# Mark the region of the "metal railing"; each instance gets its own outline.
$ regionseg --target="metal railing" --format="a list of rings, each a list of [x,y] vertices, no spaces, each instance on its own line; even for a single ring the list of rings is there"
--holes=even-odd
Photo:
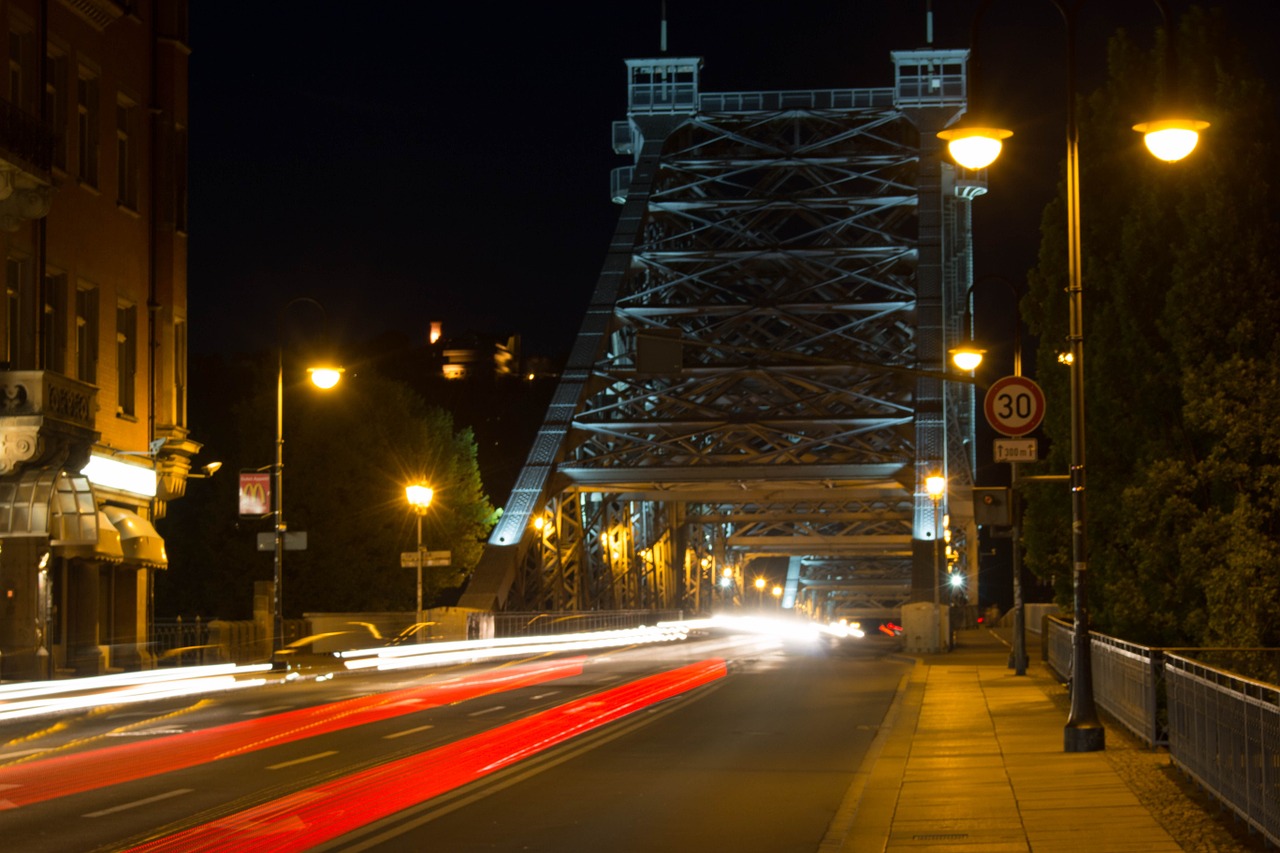
[[[1095,702],[1135,735],[1151,746],[1167,746],[1168,736],[1164,722],[1163,671],[1164,649],[1141,646],[1091,631],[1091,659]],[[1073,624],[1051,616],[1047,621],[1046,660],[1052,670],[1065,682],[1071,681],[1072,643]]]
[[[1170,756],[1176,765],[1275,845],[1280,843],[1280,688],[1219,670],[1178,655],[1168,655],[1165,662],[1168,702]]]
[[[1273,844],[1280,845],[1280,687],[1195,660],[1188,655],[1273,671],[1275,650],[1245,649],[1177,649],[1139,646],[1092,631],[1090,648],[1095,701],[1103,710],[1151,746],[1167,746],[1173,764]],[[1044,640],[1044,660],[1062,680],[1070,682],[1072,625],[1051,617]]]

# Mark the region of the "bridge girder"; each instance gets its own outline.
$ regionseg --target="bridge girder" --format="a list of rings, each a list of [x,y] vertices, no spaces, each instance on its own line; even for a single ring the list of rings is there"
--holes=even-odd
[[[579,335],[533,448],[462,603],[467,606],[578,610],[643,607],[700,609],[741,599],[746,563],[760,559],[839,560],[853,576],[849,583],[815,577],[804,581],[805,594],[890,612],[908,596],[920,533],[936,519],[922,488],[922,465],[944,463],[955,486],[971,485],[972,394],[937,394],[945,369],[939,357],[942,329],[922,330],[920,315],[926,302],[947,328],[958,329],[967,274],[968,198],[934,185],[921,189],[922,161],[949,174],[920,144],[923,135],[897,89],[764,94],[754,99],[696,95],[699,60],[665,58],[633,64],[629,135],[616,133],[619,149],[634,153],[619,223]],[[651,104],[653,81],[691,76],[694,95]],[[921,238],[922,192],[951,230]],[[858,583],[879,571],[894,578],[873,588]],[[955,60],[955,51],[920,58],[922,64]],[[954,115],[964,104],[954,98],[934,108]]]

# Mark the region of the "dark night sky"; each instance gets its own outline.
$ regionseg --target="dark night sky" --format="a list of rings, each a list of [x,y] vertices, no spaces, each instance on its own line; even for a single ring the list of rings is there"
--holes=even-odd
[[[350,339],[396,329],[421,338],[430,320],[444,320],[447,332],[522,333],[527,352],[557,354],[570,348],[619,211],[608,199],[609,170],[629,162],[610,151],[610,122],[626,117],[624,59],[658,55],[661,2],[541,3],[504,8],[482,3],[427,4],[411,14],[405,4],[273,1],[253,4],[192,4],[190,317],[194,352],[235,351],[273,346],[278,308],[294,295],[318,298]],[[925,46],[925,0],[668,0],[668,54],[704,57],[703,91],[890,86],[893,78],[889,51]],[[975,205],[977,272],[1021,276],[1036,260],[1039,212],[1053,192],[1063,148],[1065,74],[1064,29],[1050,3],[996,2],[983,29],[984,94],[1003,101],[1019,123],[988,194]],[[1079,62],[1083,86],[1100,78],[1108,30],[1125,22],[1142,38],[1157,20],[1153,4],[1107,1],[1082,16]],[[936,48],[965,48],[977,0],[933,0]],[[1235,0],[1227,5],[1250,16],[1254,31],[1276,33],[1278,5]]]

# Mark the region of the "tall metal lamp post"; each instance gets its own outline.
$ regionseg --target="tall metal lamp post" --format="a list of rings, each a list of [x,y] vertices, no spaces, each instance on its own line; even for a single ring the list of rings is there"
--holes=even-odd
[[[940,590],[943,572],[942,567],[943,559],[941,545],[942,538],[940,513],[941,503],[946,491],[946,477],[939,475],[926,476],[926,491],[933,506],[934,530],[934,579],[933,577],[935,650],[941,649],[942,643],[941,618],[941,599]]]
[[[1013,613],[1014,617],[1012,651],[1010,665],[1018,676],[1025,676],[1027,660],[1026,647],[1025,616],[1021,579],[1021,501],[1018,489],[1019,463],[1013,460],[1010,464],[1011,474],[1011,516]],[[1013,282],[999,275],[984,275],[970,285],[965,296],[965,317],[962,325],[967,335],[972,325],[971,297],[977,285],[989,280],[999,281],[1009,288],[1015,308],[1014,322],[1013,355],[1014,376],[1022,376],[1021,322],[1015,311],[1021,294]],[[973,371],[982,364],[985,351],[976,347],[971,339],[951,351],[953,363],[963,371]]]
[[[1085,442],[1083,321],[1080,218],[1080,199],[1076,78],[1076,51],[1077,13],[1085,0],[1049,0],[1060,14],[1066,26],[1067,82],[1066,183],[1071,411],[1071,455],[1069,475],[1072,509],[1073,634],[1070,714],[1064,730],[1064,752],[1098,751],[1105,748],[1105,733],[1098,716],[1093,695],[1087,598],[1087,567],[1085,493]],[[971,116],[961,123],[938,133],[957,162],[970,169],[985,169],[999,154],[1003,141],[1012,135],[1011,131],[989,126]],[[1133,129],[1144,134],[1144,141],[1153,156],[1172,163],[1190,154],[1197,144],[1199,131],[1209,126],[1207,122],[1179,116],[1136,124]],[[1176,98],[1176,64],[1172,51],[1173,38],[1166,0],[1153,0],[1161,15],[1165,31],[1167,75]],[[971,43],[976,49],[979,24],[993,0],[983,0],[973,20]],[[971,84],[971,103],[977,101]]]
[[[423,588],[422,583],[423,576],[422,571],[424,558],[422,528],[422,521],[432,501],[434,494],[433,489],[423,483],[408,485],[405,490],[407,500],[417,517],[417,575],[415,625],[420,627],[423,620],[422,613]]]
[[[284,380],[284,358],[283,325],[284,316],[290,307],[300,302],[310,302],[324,311],[319,302],[309,297],[297,297],[286,304],[280,311],[278,326],[278,352],[276,442],[275,463],[273,467],[274,483],[274,514],[275,524],[271,653],[273,657],[284,646],[283,591],[283,564],[287,526],[283,512]],[[330,365],[307,367],[307,373],[312,384],[324,391],[335,387],[341,378],[342,368]]]

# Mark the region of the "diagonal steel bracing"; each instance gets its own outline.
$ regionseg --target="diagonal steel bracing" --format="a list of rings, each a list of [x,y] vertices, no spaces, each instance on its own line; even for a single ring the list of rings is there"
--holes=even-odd
[[[968,278],[968,199],[975,191],[955,192],[956,176],[922,140],[963,109],[962,51],[895,53],[898,80],[894,88],[811,92],[698,94],[699,59],[629,60],[629,121],[615,130],[615,148],[635,157],[614,182],[623,209],[595,293],[539,435],[462,602],[466,606],[515,609],[708,608],[741,599],[747,567],[753,560],[780,559],[800,567],[795,601],[809,612],[883,614],[901,606],[921,585],[920,555],[936,529],[935,507],[923,496],[923,474],[945,470],[954,493],[943,506],[963,541],[968,527],[964,496],[971,484],[972,392],[942,379],[946,340],[958,332]],[[920,83],[930,73],[946,77],[940,94]]]

